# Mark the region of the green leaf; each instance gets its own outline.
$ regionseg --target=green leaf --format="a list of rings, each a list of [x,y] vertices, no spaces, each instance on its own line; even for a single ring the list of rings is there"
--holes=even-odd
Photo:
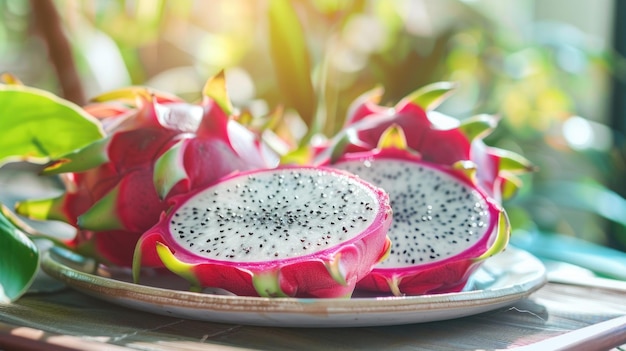
[[[2,134],[0,141],[0,164],[14,160],[25,160],[41,162],[49,159],[58,157],[88,144],[103,137],[104,133],[98,121],[77,106],[50,93],[37,89],[15,85],[0,85],[0,130]]]
[[[310,129],[314,124],[316,105],[316,98],[311,77],[311,63],[303,29],[291,2],[287,0],[271,0],[269,10],[270,51],[274,66],[278,85],[281,93],[287,104],[295,109],[306,124]]]
[[[14,301],[24,294],[32,282],[36,274],[39,263],[39,256],[38,249],[31,240],[6,217],[2,211],[0,213],[0,302],[9,302]]]
[[[452,92],[456,88],[456,84],[451,82],[437,82],[425,86],[412,93],[405,98],[426,110],[433,110],[443,102]]]

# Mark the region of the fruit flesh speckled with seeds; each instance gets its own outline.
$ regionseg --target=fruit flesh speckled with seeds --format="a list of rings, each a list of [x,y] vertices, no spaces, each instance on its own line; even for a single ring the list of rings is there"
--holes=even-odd
[[[347,162],[336,164],[338,168],[357,174],[364,179],[383,186],[390,196],[392,206],[395,210],[391,233],[392,246],[389,257],[377,267],[406,267],[417,264],[435,262],[457,254],[478,242],[483,231],[487,230],[492,218],[486,199],[474,189],[465,184],[455,177],[431,166],[389,159],[380,159],[375,161],[359,162]]]
[[[503,250],[507,245],[510,231],[506,215],[502,207],[475,185],[471,177],[472,169],[464,162],[453,167],[423,162],[419,156],[407,150],[403,134],[393,126],[383,137],[380,148],[367,152],[346,154],[331,166],[359,175],[363,179],[383,188],[388,192],[394,213],[393,223],[389,233],[392,244],[389,257],[374,268],[370,274],[359,282],[357,288],[401,295],[413,295],[461,291],[466,284],[469,277],[485,259]],[[381,145],[393,137],[400,141],[393,145]]]
[[[154,227],[142,236],[136,250],[135,273],[144,258],[156,255],[167,268],[189,279],[197,287],[220,287],[239,295],[321,297],[349,297],[355,286],[387,252],[389,245],[386,235],[392,216],[387,193],[345,172],[311,167],[284,167],[279,169],[247,172],[227,177],[215,185],[175,199],[173,209]]]
[[[242,182],[238,179],[222,182],[205,192],[201,192],[189,200],[175,212],[169,227],[177,243],[195,254],[208,258],[229,260],[237,262],[248,261],[263,261],[293,257],[329,247],[350,239],[349,234],[358,234],[370,225],[373,219],[371,215],[375,206],[369,193],[341,178],[322,178],[315,174],[301,174],[297,172],[285,172],[268,174],[250,175]],[[317,199],[311,199],[298,188],[304,185],[321,190]],[[276,238],[281,242],[265,248],[272,237]],[[198,240],[200,233],[204,233],[202,242]],[[268,237],[258,237],[261,231]]]

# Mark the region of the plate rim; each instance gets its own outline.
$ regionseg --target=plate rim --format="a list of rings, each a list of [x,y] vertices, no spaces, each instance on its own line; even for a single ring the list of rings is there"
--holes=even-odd
[[[345,314],[414,312],[428,310],[449,310],[475,306],[479,302],[483,305],[499,305],[516,301],[529,295],[543,286],[547,280],[545,268],[540,261],[525,250],[508,247],[505,252],[527,255],[526,259],[535,260],[537,267],[541,267],[532,278],[517,284],[509,285],[494,289],[480,290],[472,290],[454,293],[407,296],[338,298],[276,298],[220,295],[163,288],[133,283],[86,272],[65,264],[48,251],[42,257],[41,266],[45,272],[75,289],[92,296],[119,304],[125,300],[142,304],[155,304],[185,309],[191,308],[224,313],[233,313],[237,312],[258,313],[298,314],[314,312],[319,313],[321,307],[328,314]]]

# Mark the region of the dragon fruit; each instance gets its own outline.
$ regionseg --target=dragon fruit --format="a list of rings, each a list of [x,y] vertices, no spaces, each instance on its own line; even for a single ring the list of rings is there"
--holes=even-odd
[[[117,265],[128,266],[132,264],[133,250],[139,237],[159,220],[160,214],[168,208],[167,198],[208,184],[234,171],[276,166],[278,160],[259,140],[256,135],[229,117],[230,106],[227,98],[223,72],[208,81],[201,104],[188,104],[176,97],[142,88],[130,88],[104,94],[84,109],[100,119],[107,134],[105,138],[52,162],[43,174],[60,174],[66,186],[66,192],[56,198],[28,201],[18,204],[16,208],[18,213],[32,218],[62,220],[78,228],[73,244],[78,251]]]
[[[452,165],[460,161],[471,161],[476,164],[476,182],[490,196],[500,201],[511,198],[521,185],[518,174],[534,171],[534,167],[528,160],[513,152],[485,145],[482,139],[497,127],[498,118],[490,115],[478,115],[461,121],[433,110],[453,91],[454,85],[443,82],[424,87],[409,95],[392,107],[378,105],[382,95],[382,90],[378,89],[367,93],[358,98],[350,107],[344,128],[326,145],[318,146],[317,162],[334,161],[345,154],[367,151],[375,149],[383,133],[392,125],[398,126],[405,133],[408,148],[418,153],[423,161],[446,165]]]
[[[143,235],[137,245],[133,273],[137,281],[142,263],[159,261],[171,271],[189,280],[194,291],[205,287],[222,288],[238,295],[276,297],[350,297],[358,281],[369,273],[374,265],[385,257],[390,245],[386,235],[392,220],[388,194],[348,173],[332,169],[284,166],[277,168],[237,173],[223,178],[216,184],[172,198],[173,207],[163,215],[160,221]]]
[[[360,289],[391,293],[395,295],[413,295],[459,291],[465,286],[469,277],[485,259],[503,250],[507,246],[509,235],[509,224],[503,208],[476,185],[474,164],[464,160],[450,166],[428,162],[407,147],[406,140],[401,128],[393,124],[382,135],[378,148],[370,151],[345,154],[331,165],[358,175],[363,179],[383,188],[389,193],[394,214],[393,223],[389,233],[392,243],[389,258],[376,266],[369,275],[357,284]]]

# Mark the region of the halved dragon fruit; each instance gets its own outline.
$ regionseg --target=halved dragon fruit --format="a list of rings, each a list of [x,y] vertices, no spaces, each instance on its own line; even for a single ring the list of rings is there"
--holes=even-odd
[[[173,96],[139,87],[129,88],[104,94],[96,99],[96,103],[86,106],[86,110],[101,120],[107,134],[105,138],[52,162],[45,170],[44,174],[60,174],[66,185],[66,192],[57,198],[26,201],[17,205],[17,212],[30,218],[60,220],[72,224],[79,230],[72,244],[79,251],[110,263],[125,266],[131,265],[135,245],[141,234],[157,222],[162,212],[168,208],[166,198],[210,183],[234,171],[277,166],[278,157],[272,155],[255,134],[238,123],[230,114],[223,72],[208,81],[201,104],[187,103]]]
[[[476,185],[474,164],[463,160],[450,166],[425,161],[416,153],[408,149],[402,129],[394,125],[383,134],[378,148],[370,151],[345,154],[331,166],[351,172],[389,192],[394,215],[393,223],[389,233],[392,243],[389,257],[374,268],[370,274],[357,284],[360,289],[391,293],[395,295],[414,295],[430,293],[455,292],[461,290],[466,284],[469,277],[485,259],[503,250],[507,245],[510,231],[507,218],[503,208]]]
[[[159,261],[171,271],[189,280],[194,291],[208,286],[225,289],[237,295],[279,297],[291,296],[304,297],[347,297],[351,295],[357,282],[369,273],[374,265],[384,258],[390,245],[386,235],[392,219],[388,195],[383,191],[346,172],[336,170],[310,167],[282,167],[276,169],[251,171],[230,175],[211,186],[173,198],[173,208],[161,217],[161,221],[142,236],[137,246],[133,272],[137,281],[141,263]]]

